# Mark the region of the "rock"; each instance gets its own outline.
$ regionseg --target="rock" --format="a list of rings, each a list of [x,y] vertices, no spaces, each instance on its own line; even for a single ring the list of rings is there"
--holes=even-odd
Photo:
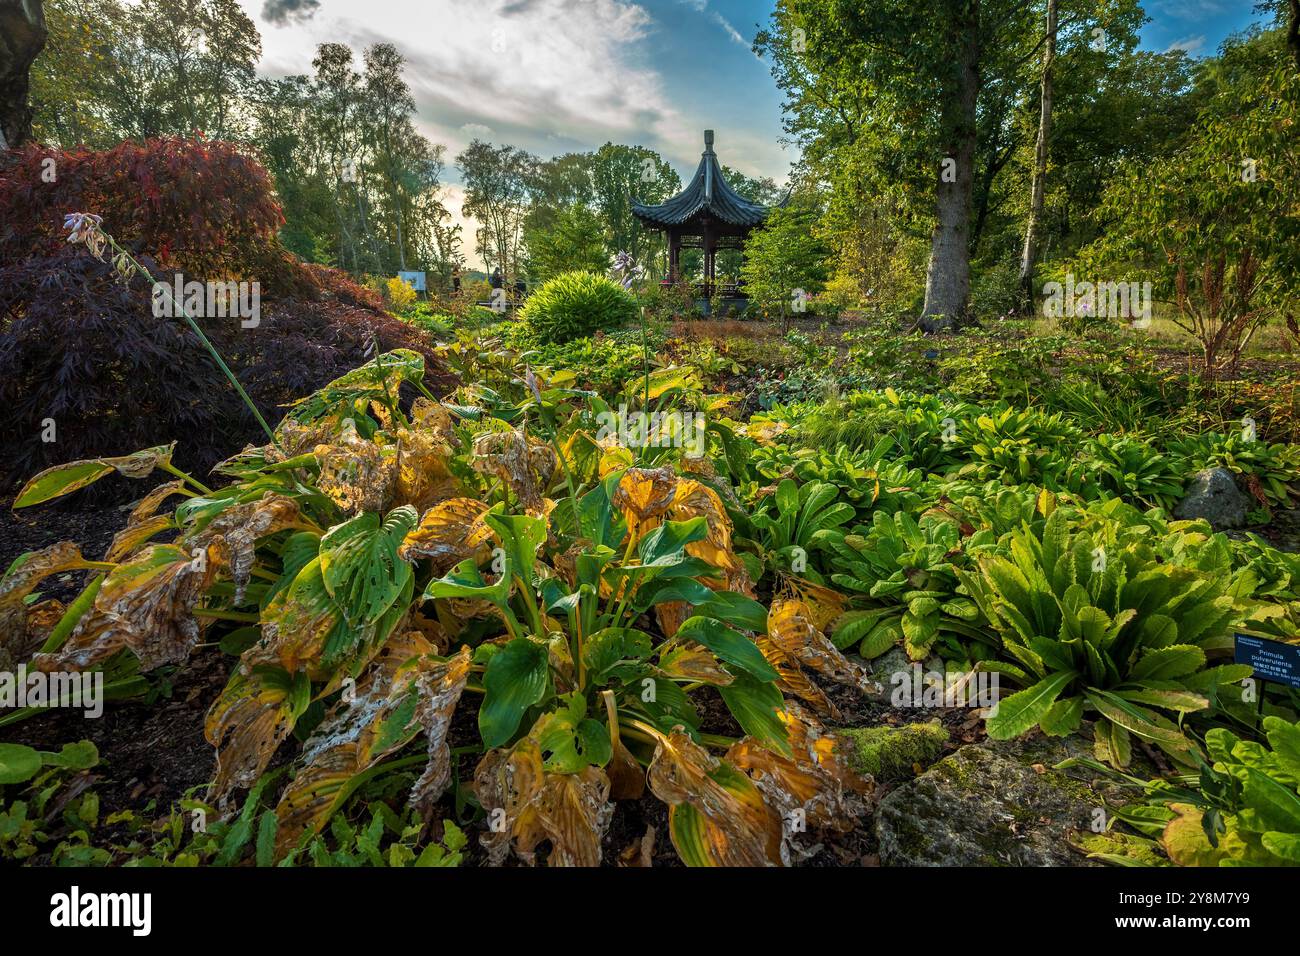
[[[858,774],[869,774],[879,780],[893,778],[910,777],[916,764],[927,765],[938,757],[949,737],[947,730],[937,721],[927,723],[918,723],[897,727],[883,725],[842,730],[838,733],[850,741],[849,764]]]
[[[922,662],[915,662],[910,659],[902,646],[895,646],[880,656],[868,662],[872,678],[882,686],[879,693],[867,695],[878,702],[891,702],[895,690],[901,681],[906,687],[911,687],[913,668],[916,663],[921,663],[924,675],[933,672],[943,673],[946,667],[941,659],[933,655]],[[905,675],[897,680],[893,677],[897,672]]]
[[[1252,500],[1239,489],[1231,472],[1222,468],[1207,468],[1195,474],[1188,485],[1183,499],[1174,509],[1173,516],[1178,519],[1206,519],[1216,531],[1242,527],[1247,523],[1247,513],[1253,506]]]
[[[1069,756],[1085,755],[1090,749],[1077,735],[1065,742],[1039,737],[1031,742],[964,746],[913,780],[898,787],[881,801],[875,818],[881,864],[909,866],[1034,866],[1093,865],[1068,845],[1067,834],[1074,829],[1089,830],[1109,786],[1092,780],[1093,773],[1081,767],[1059,772],[1052,766]]]

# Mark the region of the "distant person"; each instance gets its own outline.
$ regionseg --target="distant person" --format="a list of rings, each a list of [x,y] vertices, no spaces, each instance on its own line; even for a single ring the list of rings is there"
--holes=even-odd
[[[462,290],[462,282],[460,268],[454,265],[451,271],[452,295],[459,296]]]
[[[518,303],[522,303],[525,297],[527,288],[525,280],[521,277],[518,277],[514,285],[514,289]]]
[[[490,287],[495,290],[503,288],[503,278],[499,268],[494,268],[494,269],[489,278]]]

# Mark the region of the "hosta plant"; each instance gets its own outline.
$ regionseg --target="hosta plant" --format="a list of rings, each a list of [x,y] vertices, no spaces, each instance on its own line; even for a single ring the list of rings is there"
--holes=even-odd
[[[986,727],[991,737],[1007,740],[1038,726],[1048,735],[1063,736],[1079,730],[1085,716],[1095,717],[1094,735],[1097,758],[1119,767],[1129,763],[1134,735],[1151,743],[1182,763],[1193,763],[1200,753],[1181,725],[1183,716],[1211,707],[1220,686],[1238,681],[1251,674],[1246,665],[1209,666],[1210,658],[1231,652],[1231,628],[1238,618],[1227,555],[1194,531],[1191,542],[1179,542],[1178,526],[1163,526],[1158,537],[1117,500],[1081,517],[1074,508],[1054,509],[1039,534],[1022,530],[1011,535],[1008,555],[983,554],[977,570],[957,573],[997,635],[997,660],[980,664],[1025,688],[1001,701]]]
[[[731,545],[731,524],[717,492],[670,467],[628,468],[621,447],[583,444],[572,395],[529,379],[519,400],[501,393],[474,406],[402,399],[403,386],[421,390],[419,355],[382,355],[293,406],[266,445],[243,451],[217,469],[231,483],[215,489],[172,467],[159,450],[112,461],[70,463],[35,477],[19,497],[24,505],[49,500],[117,468],[142,478],[158,466],[177,476],[146,495],[83,595],[60,614],[40,613],[26,599],[44,575],[89,564],[66,543],[25,561],[0,587],[9,654],[39,649],[29,666],[50,670],[93,670],[127,653],[145,670],[182,662],[206,644],[240,657],[208,717],[206,732],[218,755],[210,802],[229,808],[236,793],[259,784],[275,752],[292,736],[305,741],[275,804],[270,853],[278,861],[306,851],[359,787],[395,767],[422,766],[407,803],[426,820],[451,782],[449,735],[457,707],[475,707],[482,752],[473,785],[490,824],[483,841],[493,862],[512,852],[529,861],[548,843],[550,864],[597,864],[615,800],[650,790],[669,805],[669,836],[687,863],[785,863],[803,853],[791,821],[799,810],[811,829],[852,827],[860,782],[838,758],[838,742],[820,721],[837,713],[806,671],[862,688],[867,675],[839,653],[824,632],[843,609],[838,597],[808,582],[768,609],[754,601],[745,568]],[[715,694],[745,735],[739,740],[707,732],[697,700]],[[184,499],[168,514],[161,507],[171,496]]]

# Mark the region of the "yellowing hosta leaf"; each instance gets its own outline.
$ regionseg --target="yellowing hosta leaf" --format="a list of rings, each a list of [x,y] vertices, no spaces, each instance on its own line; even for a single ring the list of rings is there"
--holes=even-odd
[[[300,769],[282,795],[275,812],[280,821],[276,841],[276,856],[282,856],[297,845],[306,832],[318,832],[351,793],[351,780],[406,744],[424,726],[421,716],[428,716],[436,740],[431,741],[433,762],[423,796],[428,798],[439,784],[446,786],[449,756],[445,746],[446,725],[465,685],[469,666],[468,647],[449,662],[437,662],[430,656],[431,646],[415,631],[391,639],[352,695],[340,698],[313,733],[299,759]],[[421,714],[422,690],[430,693],[429,710]],[[421,687],[422,676],[430,679]]]
[[[615,472],[630,468],[635,462],[635,457],[631,450],[620,446],[616,446],[605,450],[602,454],[598,467],[598,477],[602,480]]]
[[[685,549],[688,554],[706,561],[724,572],[727,589],[753,594],[745,589],[749,584],[743,563],[733,550],[731,538],[731,523],[721,499],[711,488],[690,479],[679,479],[667,516],[671,520],[687,520],[694,517],[705,517],[708,532],[704,540],[687,543]]]
[[[0,581],[0,658],[7,654],[14,659],[8,662],[0,659],[0,664],[16,664],[25,661],[34,649],[40,646],[35,636],[29,629],[29,609],[25,602],[42,580],[54,574],[87,566],[78,546],[74,542],[66,541],[20,557]]]
[[[578,773],[546,773],[540,746],[532,737],[525,737],[510,749],[492,749],[483,758],[475,773],[475,791],[488,817],[489,831],[480,839],[493,866],[501,864],[512,846],[519,858],[532,865],[538,845],[549,840],[548,865],[596,867],[601,863],[601,844],[614,808],[609,801],[610,781],[602,768],[590,765]]]
[[[670,467],[656,469],[628,468],[620,480],[612,498],[613,506],[623,512],[632,541],[637,541],[646,533],[661,524],[673,501],[680,480]]]
[[[599,476],[600,461],[606,450],[587,432],[580,429],[571,433],[561,447],[561,454],[576,482],[588,483]]]
[[[674,648],[661,655],[660,666],[666,675],[673,678],[706,683],[718,686],[730,685],[736,679],[722,665],[716,656],[705,647],[692,643]]]
[[[225,557],[219,541],[195,554],[175,545],[152,545],[108,574],[96,597],[92,609],[78,624],[58,654],[40,654],[32,662],[43,670],[68,669],[89,670],[126,646],[138,657],[144,672],[165,664],[184,661],[201,638],[201,626],[191,612],[224,563]]]
[[[423,407],[423,424],[412,429],[398,429],[396,504],[408,504],[420,509],[456,494],[460,483],[450,473],[449,465],[456,448],[455,439],[451,424],[450,414],[439,406]]]
[[[796,696],[808,703],[819,715],[834,720],[841,720],[841,712],[818,685],[809,679],[797,663],[766,636],[758,636],[755,642],[766,660],[779,674],[775,685],[782,693]]]
[[[347,514],[354,515],[363,512],[383,512],[393,497],[398,473],[396,449],[382,447],[357,435],[351,422],[347,421],[336,443],[317,445],[313,451],[321,469],[316,481],[317,487]]]
[[[793,703],[781,715],[793,750],[790,758],[776,753],[749,736],[731,746],[726,755],[727,761],[748,774],[771,805],[789,825],[801,810],[803,822],[812,827],[847,832],[855,828],[865,809],[859,796],[870,790],[868,782],[850,769],[847,759],[840,755],[838,738],[827,732],[813,716]],[[798,853],[789,833],[787,832],[787,848]]]
[[[159,485],[146,494],[136,505],[130,515],[129,523],[134,523],[142,521],[155,515],[162,502],[172,495],[179,494],[185,489],[185,481],[177,479]]]
[[[432,663],[422,668],[415,681],[418,698],[416,717],[427,736],[428,765],[413,787],[409,802],[427,820],[431,818],[435,801],[440,797],[450,782],[450,750],[447,739],[453,714],[467,683],[471,658],[471,650],[467,645],[447,661]]]
[[[833,624],[844,614],[847,607],[847,599],[841,593],[801,578],[789,577],[788,581],[808,610],[809,620],[813,627],[822,632],[830,630]]]
[[[817,615],[809,604],[801,600],[790,598],[776,598],[770,607],[768,619],[768,635],[776,646],[799,664],[840,683],[853,687],[867,694],[878,692],[879,686],[862,666],[850,661],[834,645],[812,622]]]
[[[216,750],[217,771],[208,799],[222,805],[234,791],[251,787],[264,771],[274,753],[291,732],[296,718],[294,703],[288,676],[280,672],[278,676],[271,668],[242,665],[234,672],[222,693],[210,710],[205,721],[205,737]]]
[[[128,478],[145,478],[157,467],[169,465],[175,445],[173,444],[146,449],[124,456],[76,461],[46,469],[32,478],[19,493],[13,504],[14,508],[27,507],[45,502],[83,488],[115,470]]]
[[[342,611],[327,590],[322,574],[320,558],[316,556],[302,568],[289,586],[277,594],[261,614],[264,644],[288,672],[296,672],[302,665],[313,665],[321,659],[330,638],[347,629]]]
[[[249,580],[255,559],[255,551],[258,540],[286,529],[304,527],[297,503],[288,497],[273,493],[268,493],[259,499],[233,505],[220,512],[193,540],[196,545],[205,546],[219,537],[223,541],[228,560],[230,574],[236,586],[235,603],[240,603]]]
[[[689,866],[756,866],[783,865],[781,850],[783,830],[780,817],[766,802],[754,782],[730,764],[713,757],[681,731],[658,736],[656,749],[648,770],[648,783],[653,793],[670,806],[669,822],[671,838],[682,860]]]
[[[408,561],[423,558],[432,559],[434,576],[441,576],[462,561],[473,557],[480,564],[490,555],[492,531],[482,517],[489,507],[486,503],[470,498],[456,497],[442,501],[430,508],[420,520],[419,524],[407,534],[399,549],[399,557]]]
[[[105,561],[117,563],[127,559],[139,549],[143,544],[163,531],[173,527],[174,523],[170,515],[160,515],[156,514],[138,521],[134,520],[115,535],[105,555]]]
[[[543,509],[543,495],[554,477],[558,464],[554,450],[544,442],[516,431],[481,433],[474,441],[471,465],[478,472],[498,478],[509,490],[515,502],[530,514],[535,515]]]

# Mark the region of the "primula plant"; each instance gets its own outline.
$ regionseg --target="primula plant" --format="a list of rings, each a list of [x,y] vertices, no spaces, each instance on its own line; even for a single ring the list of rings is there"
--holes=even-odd
[[[1012,532],[1007,555],[982,554],[978,569],[957,572],[996,636],[982,669],[997,671],[1025,688],[1003,700],[986,725],[992,738],[1013,738],[1035,727],[1054,737],[1078,732],[1085,715],[1095,719],[1093,732],[1098,758],[1117,767],[1130,764],[1134,737],[1150,742],[1179,763],[1194,764],[1201,751],[1181,725],[1183,716],[1208,709],[1223,688],[1251,675],[1249,666],[1214,662],[1231,653],[1231,628],[1240,618],[1226,550],[1200,533],[1146,519],[1115,501],[1074,524],[1068,508],[1054,509],[1040,532]],[[1153,543],[1153,529],[1164,537]]]

